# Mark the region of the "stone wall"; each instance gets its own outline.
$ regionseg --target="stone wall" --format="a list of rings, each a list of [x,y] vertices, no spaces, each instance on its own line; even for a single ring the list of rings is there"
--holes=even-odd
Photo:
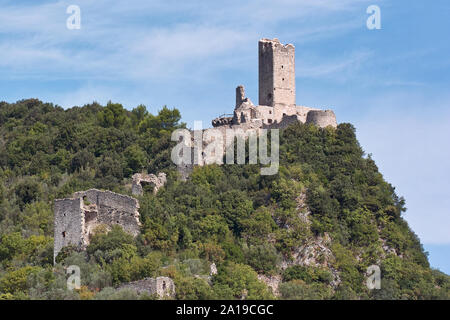
[[[325,127],[330,126],[335,127],[337,126],[336,117],[333,111],[331,110],[312,110],[314,111],[309,111],[307,114],[306,123],[311,123],[317,126],[321,127]]]
[[[175,285],[172,279],[168,277],[158,277],[156,278],[147,278],[140,280],[123,284],[117,288],[120,289],[131,289],[135,291],[139,294],[146,293],[150,295],[157,294],[160,298],[169,297],[175,297]]]
[[[57,199],[54,203],[54,259],[62,248],[69,245],[81,246],[85,243],[83,237],[84,221],[81,206],[81,199]]]
[[[296,104],[295,91],[295,47],[291,44],[284,45],[280,43],[278,39],[261,39],[259,42],[259,105],[274,106],[277,104],[282,104],[288,106]]]
[[[131,197],[119,194],[109,191],[102,191],[94,189],[74,193],[73,198],[55,200],[54,211],[55,222],[54,243],[54,259],[63,247],[70,245],[83,249],[88,245],[96,227],[102,225],[110,228],[114,225],[120,225],[125,231],[135,236],[139,235],[140,230],[139,211],[139,204],[137,200]]]
[[[295,66],[295,48],[292,44],[282,45],[278,39],[260,39],[259,44],[259,105],[254,105],[250,99],[246,97],[244,87],[240,84],[236,89],[236,104],[234,110],[233,117],[222,116],[212,120],[212,126],[220,131],[224,140],[228,129],[237,132],[245,132],[240,136],[246,136],[253,130],[258,136],[262,129],[282,129],[296,122],[310,123],[323,128],[328,126],[337,127],[337,122],[334,112],[330,110],[322,110],[304,106],[296,105]],[[192,164],[178,167],[181,176],[185,180],[193,168]],[[206,164],[202,154],[195,154],[196,159],[201,159],[195,164],[202,165]],[[208,134],[209,129],[204,129],[203,134]],[[227,140],[224,147],[231,142]]]

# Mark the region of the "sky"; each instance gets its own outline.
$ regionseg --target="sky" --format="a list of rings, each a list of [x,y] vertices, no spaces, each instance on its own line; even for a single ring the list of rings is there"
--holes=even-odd
[[[306,0],[190,1],[155,0],[115,1],[95,0],[46,1],[32,0],[10,1],[0,0],[0,100],[11,102],[27,98],[36,98],[68,108],[96,101],[103,104],[110,100],[121,103],[129,110],[142,103],[154,114],[164,105],[178,108],[190,128],[195,120],[202,120],[206,128],[212,119],[224,113],[231,113],[234,107],[236,85],[244,85],[248,96],[254,103],[258,102],[258,39],[263,38],[276,38],[296,46],[296,72],[297,104],[335,110],[338,122],[350,122],[355,126],[358,138],[365,152],[372,155],[385,179],[395,187],[398,194],[405,197],[407,210],[404,217],[423,243],[433,267],[450,274],[450,153],[448,140],[450,136],[450,2],[446,0],[427,1],[423,0]],[[365,24],[370,15],[366,11],[370,5],[378,5],[381,13],[381,29],[369,30]],[[81,18],[80,29],[68,29],[66,23],[70,15],[66,11],[70,5],[79,5]]]

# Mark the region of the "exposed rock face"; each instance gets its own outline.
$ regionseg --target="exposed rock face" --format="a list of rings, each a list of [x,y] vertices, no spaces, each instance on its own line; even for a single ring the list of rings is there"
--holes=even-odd
[[[102,191],[96,189],[92,189],[85,191],[75,192],[72,198],[60,199],[56,199],[54,205],[54,259],[62,248],[69,245],[73,245],[83,250],[89,243],[94,230],[98,226],[102,225],[109,228],[116,224],[121,226],[125,231],[136,237],[139,233],[140,225],[138,208],[139,210],[139,202],[134,198],[109,191]]]
[[[331,247],[332,239],[326,232],[323,236],[312,236],[301,246],[293,248],[291,254],[293,259],[284,259],[279,267],[283,270],[289,267],[297,265],[322,268],[329,269],[333,277],[331,284],[333,287],[337,287],[341,281],[337,270],[332,266],[335,259],[334,255],[330,248]],[[306,204],[306,193],[302,193],[296,198],[297,206],[297,210],[299,217],[305,225],[309,227],[311,223],[309,218],[310,214],[310,211]]]
[[[277,297],[279,297],[280,296],[279,287],[282,281],[282,279],[281,275],[268,276],[260,274],[258,274],[258,279],[263,282],[270,288],[271,288],[273,294]]]
[[[132,194],[135,195],[142,195],[143,193],[143,189],[142,185],[145,184],[149,184],[153,186],[153,191],[155,195],[159,189],[165,185],[167,181],[165,173],[159,173],[158,176],[151,174],[136,173],[132,177]]]
[[[134,290],[139,294],[146,293],[150,295],[157,294],[160,298],[169,297],[175,297],[175,285],[172,279],[168,277],[158,277],[156,278],[147,278],[140,280],[124,284],[118,287],[118,289],[130,289]]]
[[[215,264],[216,263],[212,263],[210,266],[210,276],[216,275],[218,271],[217,272],[217,268]]]

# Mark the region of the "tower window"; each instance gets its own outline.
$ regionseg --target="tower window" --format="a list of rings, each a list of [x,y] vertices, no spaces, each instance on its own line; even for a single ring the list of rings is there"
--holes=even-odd
[[[66,232],[64,230],[62,233],[63,238],[67,237],[66,236]]]

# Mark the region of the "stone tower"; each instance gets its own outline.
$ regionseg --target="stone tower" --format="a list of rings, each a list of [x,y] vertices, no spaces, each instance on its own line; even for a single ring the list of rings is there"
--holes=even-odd
[[[295,48],[292,44],[282,45],[277,38],[272,40],[268,39],[261,39],[259,42],[259,105],[276,107],[278,105],[295,106],[296,102],[295,93]]]

